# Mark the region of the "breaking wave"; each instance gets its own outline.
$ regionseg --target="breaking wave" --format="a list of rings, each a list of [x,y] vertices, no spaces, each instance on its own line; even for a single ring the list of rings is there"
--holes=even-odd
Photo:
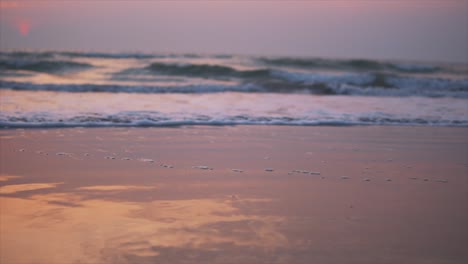
[[[62,73],[66,72],[83,70],[88,69],[93,67],[93,65],[85,63],[71,61],[49,60],[42,60],[20,59],[0,59],[0,71],[11,70],[16,70],[37,72],[46,73]]]
[[[27,82],[0,81],[0,89],[41,91],[80,92],[107,92],[114,93],[118,92],[133,93],[204,93],[227,92],[231,91],[238,92],[301,93],[329,95],[360,95],[383,96],[414,96],[468,98],[468,79],[451,79],[424,77],[404,76],[376,73],[317,74],[309,73],[264,70],[254,71],[238,71],[231,68],[214,65],[182,66],[159,64],[152,64],[161,75],[193,75],[201,78],[214,75],[220,78],[229,76],[241,79],[233,84],[202,84],[181,82],[177,85],[144,85],[104,84],[42,84]]]
[[[209,77],[213,78],[220,77],[228,77],[251,78],[267,78],[271,76],[269,69],[244,70],[245,71],[237,70],[231,67],[219,65],[203,64],[173,64],[161,63],[157,62],[150,65],[145,68],[153,73],[167,75],[195,76],[196,77]]]
[[[276,66],[282,66],[299,68],[312,69],[344,70],[359,71],[391,71],[405,73],[422,73],[451,72],[457,72],[453,67],[444,66],[444,67],[421,63],[400,63],[388,62],[373,60],[359,59],[339,60],[316,58],[290,58],[286,57],[280,58],[272,58],[262,57],[257,59],[257,61],[265,65]],[[460,73],[467,73],[465,72],[458,72]]]
[[[52,115],[48,113],[31,113],[18,117],[14,116],[0,115],[0,127],[6,128],[57,127],[152,127],[179,126],[204,125],[217,125],[221,126],[230,125],[282,125],[305,126],[341,126],[364,125],[409,125],[414,126],[420,125],[443,126],[468,126],[468,120],[455,120],[414,118],[408,118],[379,113],[351,115],[338,116],[322,118],[311,117],[269,116],[253,116],[245,115],[223,116],[193,115],[180,117],[168,115],[163,113],[150,111],[128,111],[114,114],[87,113],[69,117],[65,117],[58,115]]]

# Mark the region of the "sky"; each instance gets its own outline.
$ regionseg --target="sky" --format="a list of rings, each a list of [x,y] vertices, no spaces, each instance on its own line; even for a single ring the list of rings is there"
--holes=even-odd
[[[69,50],[115,52],[124,51],[147,52],[202,53],[344,58],[391,59],[401,60],[428,61],[468,62],[468,0],[394,0],[300,1],[109,1],[88,0],[52,1],[0,0],[0,49]]]

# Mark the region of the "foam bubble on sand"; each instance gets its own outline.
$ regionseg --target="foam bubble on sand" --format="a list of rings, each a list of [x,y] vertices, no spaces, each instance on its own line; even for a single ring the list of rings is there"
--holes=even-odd
[[[56,155],[59,156],[70,156],[71,154],[72,153],[61,152],[57,152]]]
[[[242,173],[243,171],[244,170],[236,169],[231,169],[233,172]]]
[[[124,158],[121,158],[121,160],[131,160],[131,158],[126,157],[122,157]]]
[[[307,174],[312,173],[310,171],[306,170],[292,170],[292,172],[296,173],[300,173]]]
[[[175,168],[171,165],[165,164],[161,164],[159,165],[165,168]]]
[[[272,172],[275,170],[272,168],[265,168],[264,170],[268,172]]]
[[[84,156],[90,156],[90,154],[88,153],[84,153]]]
[[[347,176],[341,176],[342,181],[343,180],[348,179],[351,179]]]
[[[387,179],[385,180],[389,182],[393,180],[389,178],[387,178]]]
[[[314,172],[313,171],[309,172],[309,174],[314,175],[319,175],[322,173],[318,172]]]
[[[104,158],[106,159],[115,160],[116,158],[112,156],[105,156]]]
[[[143,162],[154,163],[154,160],[153,159],[143,158],[139,160]]]
[[[200,169],[205,170],[212,170],[214,169],[205,165],[199,165],[197,166],[193,166],[192,168]]]
[[[418,180],[418,177],[411,177],[408,179],[414,180]]]
[[[26,150],[23,148],[18,150],[20,152],[24,152]]]
[[[366,178],[362,180],[365,181],[369,182],[371,180],[369,178]]]
[[[440,180],[436,180],[436,182],[446,183],[449,181],[445,179],[438,179]]]

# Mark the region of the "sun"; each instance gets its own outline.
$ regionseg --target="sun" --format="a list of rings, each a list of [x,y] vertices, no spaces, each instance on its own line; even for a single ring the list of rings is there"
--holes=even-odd
[[[31,29],[31,23],[27,20],[20,20],[17,24],[17,28],[19,32],[22,36],[27,36],[29,33]]]

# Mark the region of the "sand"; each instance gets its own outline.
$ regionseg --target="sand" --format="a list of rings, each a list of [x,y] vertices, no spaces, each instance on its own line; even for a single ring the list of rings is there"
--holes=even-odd
[[[444,127],[339,127],[226,126],[222,127],[130,128],[0,129],[0,263],[319,263],[465,263],[468,259],[468,129]]]

